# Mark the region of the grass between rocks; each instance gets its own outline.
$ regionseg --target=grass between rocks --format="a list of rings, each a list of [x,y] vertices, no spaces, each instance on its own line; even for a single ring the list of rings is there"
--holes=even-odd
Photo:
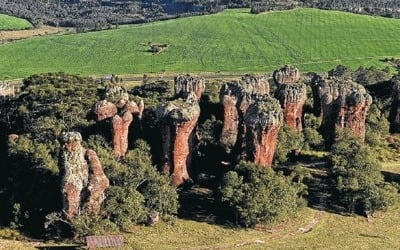
[[[13,79],[27,76],[34,73],[61,71],[86,75],[95,74],[125,74],[155,72],[262,72],[271,71],[285,64],[294,64],[304,71],[325,71],[339,64],[345,64],[354,68],[360,66],[385,66],[379,59],[400,56],[400,20],[360,15],[335,11],[329,11],[313,9],[299,9],[255,15],[249,14],[249,9],[235,9],[212,15],[198,16],[138,25],[124,25],[120,29],[78,34],[53,35],[14,42],[0,46],[0,79]],[[154,54],[148,52],[148,42],[167,44],[168,48],[160,53]]]

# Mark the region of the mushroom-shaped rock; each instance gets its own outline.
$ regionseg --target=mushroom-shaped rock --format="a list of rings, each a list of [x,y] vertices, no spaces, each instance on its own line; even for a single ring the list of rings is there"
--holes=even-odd
[[[245,115],[246,133],[246,150],[247,160],[251,161],[259,165],[266,167],[271,167],[276,148],[278,134],[283,122],[283,113],[279,103],[277,100],[271,97],[267,97],[262,100],[257,101],[250,106]]]
[[[163,157],[162,161],[164,171],[171,173],[173,176],[173,184],[176,186],[182,185],[185,181],[190,180],[189,171],[191,164],[191,154],[194,130],[197,124],[200,113],[200,108],[196,97],[193,93],[187,100],[178,99],[159,106],[156,111],[157,117],[161,127],[162,139]]]
[[[275,71],[273,75],[274,81],[279,84],[288,84],[295,83],[299,82],[300,78],[300,73],[298,69],[296,67],[285,65],[284,67],[280,69]]]
[[[325,76],[318,76],[313,78],[312,85],[314,96],[314,104],[318,106],[315,107],[322,117],[322,126],[325,133],[325,138],[331,143],[335,135],[335,131],[337,127],[342,128],[348,128],[361,138],[365,139],[365,122],[369,108],[372,103],[372,97],[367,92],[363,86],[348,79]]]
[[[204,92],[205,88],[205,82],[204,78],[199,77],[195,76],[185,75],[180,75],[176,77],[175,76],[174,84],[175,96],[185,99],[189,96],[190,93],[194,93],[195,96],[198,101],[201,97]]]
[[[98,121],[102,121],[109,118],[113,117],[118,111],[116,105],[106,100],[102,100],[95,104],[94,108],[94,112],[96,116],[96,120]]]
[[[133,120],[133,116],[131,112],[127,111],[122,115],[122,117],[118,115],[115,115],[112,120],[112,130],[113,144],[113,148],[114,152],[117,157],[124,157],[128,149],[128,139],[129,127]]]
[[[69,132],[61,134],[61,140],[63,144],[61,156],[62,180],[63,207],[64,211],[69,219],[74,217],[80,213],[82,193],[88,182],[88,166],[85,157],[85,149],[81,146],[82,139],[81,134],[76,132]]]
[[[400,76],[396,76],[391,79],[392,88],[392,104],[390,117],[391,125],[391,130],[396,133],[400,132]]]
[[[88,198],[86,207],[88,214],[98,214],[100,210],[102,204],[105,198],[105,192],[109,186],[109,181],[104,172],[100,161],[95,151],[91,150],[86,150],[86,159],[88,163],[89,167],[89,175],[88,188],[87,186],[88,192]]]
[[[276,94],[277,99],[279,100],[282,108],[283,108],[284,118],[285,123],[289,126],[298,131],[302,131],[302,117],[303,109],[305,102],[307,98],[306,89],[306,85],[302,83],[293,83],[289,84],[279,84]]]
[[[244,130],[243,123],[243,117],[246,111],[253,101],[258,98],[269,94],[269,83],[267,78],[263,76],[246,75],[239,81],[235,81],[224,84],[221,88],[220,93],[220,101],[223,106],[224,121],[221,138],[221,143],[228,149],[234,147],[238,139],[238,134]]]

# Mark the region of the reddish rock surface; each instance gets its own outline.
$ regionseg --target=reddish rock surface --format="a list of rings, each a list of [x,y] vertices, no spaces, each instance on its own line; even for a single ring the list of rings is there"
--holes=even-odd
[[[391,125],[391,131],[396,133],[400,133],[400,76],[395,76],[397,77],[393,77],[391,81],[392,85],[392,105],[390,117]]]
[[[175,95],[177,97],[185,99],[189,96],[190,93],[194,93],[195,97],[199,101],[205,89],[205,82],[204,78],[194,76],[186,75],[182,75],[175,77],[174,85]]]
[[[144,109],[144,102],[140,100],[139,104],[129,100],[128,92],[122,87],[114,85],[110,85],[105,88],[104,98],[106,99],[97,103],[94,108],[94,112],[97,117],[97,121],[101,121],[109,119],[108,121],[111,125],[113,148],[114,152],[117,157],[123,157],[126,153],[128,149],[128,142],[129,128],[136,115],[141,120]]]
[[[283,84],[298,83],[300,79],[300,73],[298,69],[296,67],[285,65],[284,67],[279,70],[275,71],[273,75],[274,81],[279,84]]]
[[[113,117],[118,111],[116,105],[112,103],[107,101],[108,100],[102,100],[104,101],[99,101],[99,102],[95,104],[94,111],[96,118],[97,121],[102,121],[109,118]]]
[[[246,133],[246,150],[247,160],[248,160],[265,167],[271,167],[276,148],[278,134],[283,122],[283,113],[278,101],[272,97],[268,97],[254,103],[249,107],[245,115]]]
[[[82,138],[80,134],[81,133],[73,132],[62,133],[61,140],[63,144],[61,156],[62,183],[61,185],[63,200],[63,211],[65,212],[67,219],[71,219],[84,212],[94,214],[98,213],[105,197],[105,190],[109,187],[109,182],[103,171],[101,164],[96,153],[92,150],[86,150],[81,146]],[[84,193],[88,193],[88,197],[84,197]],[[85,202],[85,198],[87,198],[87,202]]]
[[[228,150],[228,151],[234,147],[238,140],[238,135],[241,131],[245,130],[243,120],[244,114],[253,101],[258,98],[269,94],[269,83],[267,78],[263,76],[246,75],[239,81],[234,81],[223,85],[220,91],[220,101],[223,106],[224,120],[221,138],[221,142]]]
[[[128,149],[128,137],[129,127],[133,120],[133,116],[131,112],[127,111],[120,117],[119,115],[115,115],[112,120],[112,128],[113,146],[113,150],[115,154],[117,157],[124,157]]]
[[[89,167],[89,175],[88,188],[87,186],[88,192],[88,198],[86,207],[88,214],[99,214],[101,206],[105,199],[105,192],[109,186],[109,181],[104,172],[102,166],[98,157],[95,151],[91,150],[86,150],[86,159],[88,163]]]
[[[19,135],[15,134],[10,134],[9,136],[8,134],[8,138],[10,141],[14,141],[19,139]]]
[[[88,182],[88,166],[84,157],[85,155],[85,151],[81,144],[82,140],[80,133],[72,132],[62,134],[62,141],[63,145],[61,157],[61,165],[63,174],[62,179],[63,208],[69,220],[79,214],[81,210],[82,193]]]
[[[191,155],[194,131],[200,114],[200,108],[196,98],[198,97],[194,96],[185,101],[181,99],[175,100],[165,104],[160,105],[157,110],[157,118],[160,122],[162,135],[163,159],[163,169],[173,175],[173,183],[176,187],[182,185],[185,181],[190,180],[189,171],[191,164]]]
[[[365,121],[369,108],[372,103],[372,97],[368,94],[363,86],[348,79],[341,78],[343,79],[327,76],[318,76],[313,79],[312,84],[315,98],[314,101],[318,108],[319,112],[322,117],[322,128],[328,141],[332,141],[335,135],[335,130],[338,128],[348,128],[361,138],[365,139]]]
[[[293,67],[286,66],[279,70],[275,71],[274,76],[275,81],[278,83],[278,88],[276,94],[277,99],[279,100],[284,113],[284,120],[287,125],[298,131],[302,131],[302,119],[303,109],[306,99],[307,99],[306,86],[305,84],[299,82],[300,76],[298,69]]]

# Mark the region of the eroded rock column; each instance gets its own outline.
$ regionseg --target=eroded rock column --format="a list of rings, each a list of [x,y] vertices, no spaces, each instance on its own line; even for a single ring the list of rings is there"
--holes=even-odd
[[[346,128],[351,130],[358,136],[363,139],[365,138],[365,123],[369,108],[372,103],[372,97],[367,92],[363,86],[348,79],[340,79],[328,76],[315,77],[312,83],[314,94],[317,98],[313,101],[318,101],[317,105],[320,107],[320,113],[322,117],[322,128],[325,137],[330,143],[335,136],[337,128]]]
[[[144,102],[140,99],[139,105],[134,102],[129,100],[129,96],[127,92],[124,88],[117,86],[110,86],[105,89],[104,100],[98,102],[94,107],[94,111],[97,121],[106,121],[111,124],[111,128],[113,147],[114,154],[118,157],[123,157],[127,153],[128,145],[129,128],[135,117],[141,119],[144,109]]]
[[[265,76],[246,75],[239,81],[235,81],[224,84],[221,88],[220,93],[220,101],[223,106],[224,120],[221,138],[220,140],[222,145],[224,145],[229,152],[237,143],[239,138],[238,136],[245,131],[243,118],[246,111],[253,101],[269,94],[270,89],[268,80]]]
[[[278,88],[276,94],[277,99],[279,100],[284,114],[284,120],[287,125],[298,131],[302,131],[302,119],[303,109],[306,99],[307,99],[306,86],[305,84],[299,82],[300,78],[300,74],[297,68],[288,66],[286,66],[281,69],[274,72],[274,81],[278,84]]]
[[[80,213],[82,197],[84,188],[87,186],[89,173],[88,166],[85,157],[85,149],[81,146],[82,138],[80,133],[72,132],[67,133],[63,133],[61,138],[63,145],[61,156],[61,166],[63,171],[62,184],[63,204],[63,208],[66,214],[69,219],[74,217]]]
[[[86,207],[88,214],[99,214],[101,206],[105,199],[105,192],[109,187],[109,181],[104,172],[100,161],[95,151],[91,150],[86,150],[86,159],[88,163],[89,167],[89,173],[88,188],[87,186],[88,192],[88,199]]]
[[[174,82],[174,84],[175,96],[180,98],[187,99],[189,95],[193,93],[196,98],[197,101],[199,101],[205,89],[205,82],[204,78],[188,75],[182,75],[175,77]]]
[[[105,175],[98,157],[96,153],[92,150],[86,150],[81,146],[82,138],[80,133],[74,132],[62,133],[61,140],[63,144],[62,148],[61,157],[62,182],[61,187],[63,199],[63,209],[66,215],[67,219],[71,219],[82,213],[97,214],[105,198],[105,192],[109,185],[109,180]]]
[[[191,155],[193,140],[193,133],[197,123],[200,113],[200,108],[196,98],[193,94],[192,97],[189,96],[188,100],[178,99],[159,106],[157,110],[157,118],[161,127],[163,151],[163,169],[173,175],[173,184],[176,186],[182,185],[185,181],[190,180],[189,171],[191,164]]]
[[[283,123],[283,113],[279,103],[276,99],[269,97],[262,100],[257,101],[250,106],[245,114],[246,134],[246,155],[248,160],[265,167],[271,167],[276,148],[279,131]]]

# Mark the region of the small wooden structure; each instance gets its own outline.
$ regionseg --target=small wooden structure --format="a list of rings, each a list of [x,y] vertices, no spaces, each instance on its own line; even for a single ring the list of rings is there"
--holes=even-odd
[[[124,243],[124,240],[123,235],[106,235],[104,236],[87,236],[86,239],[86,246],[88,249],[92,249],[108,247],[118,248],[119,247],[123,247]]]

